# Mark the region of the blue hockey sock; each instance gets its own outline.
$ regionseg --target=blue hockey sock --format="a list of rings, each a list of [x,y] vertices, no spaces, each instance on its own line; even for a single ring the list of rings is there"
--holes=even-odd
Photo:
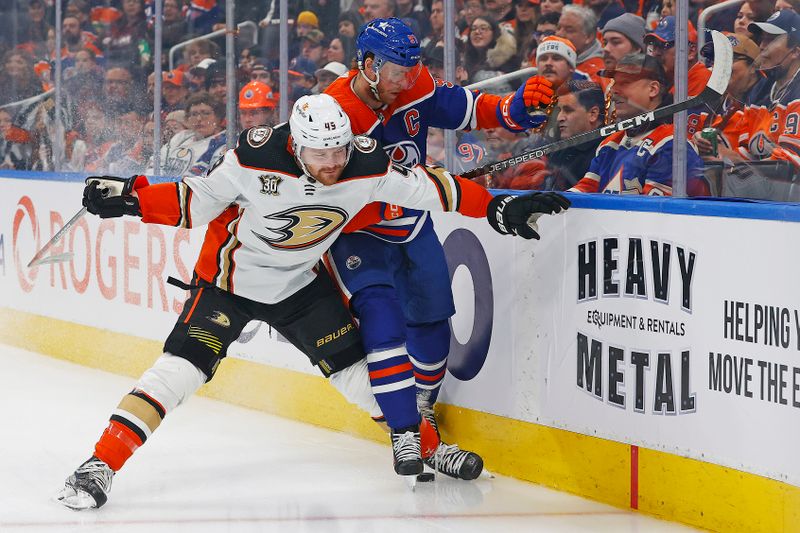
[[[417,389],[431,406],[436,402],[440,388],[446,373],[446,361],[449,350],[450,334],[450,328],[447,320],[437,321],[437,322],[422,324],[409,324],[407,328],[407,346],[414,371]]]

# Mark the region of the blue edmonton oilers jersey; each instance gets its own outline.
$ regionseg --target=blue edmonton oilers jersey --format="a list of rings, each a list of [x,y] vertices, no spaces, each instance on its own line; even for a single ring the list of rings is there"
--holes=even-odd
[[[672,195],[672,172],[673,128],[672,124],[663,124],[641,136],[628,137],[627,132],[618,132],[608,137],[599,145],[595,157],[585,175],[571,190],[583,192],[598,192],[610,194]],[[687,142],[688,179],[695,178],[702,174],[703,163],[693,144]]]
[[[359,71],[353,70],[346,76],[336,80],[325,92],[333,96],[348,114],[354,133],[367,135],[380,141],[391,159],[401,165],[412,166],[426,163],[427,134],[430,127],[458,130],[476,127],[475,102],[481,96],[447,82],[435,81],[424,67],[414,86],[400,94],[392,105],[377,111],[371,109],[353,92],[352,81]],[[428,217],[428,213],[384,203],[381,212],[384,219],[381,223],[367,227],[359,231],[390,242],[406,242],[414,238]]]

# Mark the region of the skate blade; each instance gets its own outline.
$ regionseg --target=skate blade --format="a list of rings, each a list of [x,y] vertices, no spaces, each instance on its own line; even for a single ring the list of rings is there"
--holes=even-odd
[[[54,494],[53,500],[62,505],[70,509],[77,511],[96,508],[97,507],[96,502],[93,497],[86,492],[81,490],[76,491],[73,487],[65,487],[55,495]]]
[[[477,479],[494,479],[495,475],[484,467],[480,475],[479,475]]]
[[[415,475],[411,475],[401,476],[408,487],[412,492],[414,492],[416,488],[417,480],[417,474],[413,474]]]

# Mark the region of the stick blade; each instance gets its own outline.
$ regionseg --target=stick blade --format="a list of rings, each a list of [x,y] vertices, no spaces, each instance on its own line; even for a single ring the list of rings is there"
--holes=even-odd
[[[733,58],[733,51],[732,46],[728,38],[719,31],[712,30],[711,35],[713,41],[714,53],[714,64],[710,78],[706,86],[718,94],[724,94],[728,86],[731,74]]]

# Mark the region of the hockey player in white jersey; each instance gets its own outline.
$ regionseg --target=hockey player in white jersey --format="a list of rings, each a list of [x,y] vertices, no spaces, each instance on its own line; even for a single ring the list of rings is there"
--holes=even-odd
[[[251,319],[267,322],[305,354],[347,399],[368,411],[376,410],[359,332],[323,267],[317,268],[319,260],[349,220],[370,202],[381,201],[425,210],[456,211],[471,217],[485,217],[497,232],[531,238],[538,236],[527,222],[533,213],[557,213],[569,206],[569,200],[555,193],[492,197],[484,188],[436,168],[394,166],[374,139],[352,135],[349,119],[330,95],[304,96],[295,103],[288,125],[252,128],[242,133],[236,148],[227,152],[203,177],[185,177],[181,182],[150,185],[144,176],[128,178],[88,177],[83,202],[90,212],[103,218],[140,215],[143,222],[190,228],[209,224],[182,313],[166,341],[163,355],[145,372],[114,411],[91,456],[68,479],[56,499],[76,510],[101,507],[107,500],[113,476],[158,427],[164,417],[213,377],[229,346]],[[423,471],[418,433],[412,431],[391,434],[395,471],[401,475],[415,475]]]

